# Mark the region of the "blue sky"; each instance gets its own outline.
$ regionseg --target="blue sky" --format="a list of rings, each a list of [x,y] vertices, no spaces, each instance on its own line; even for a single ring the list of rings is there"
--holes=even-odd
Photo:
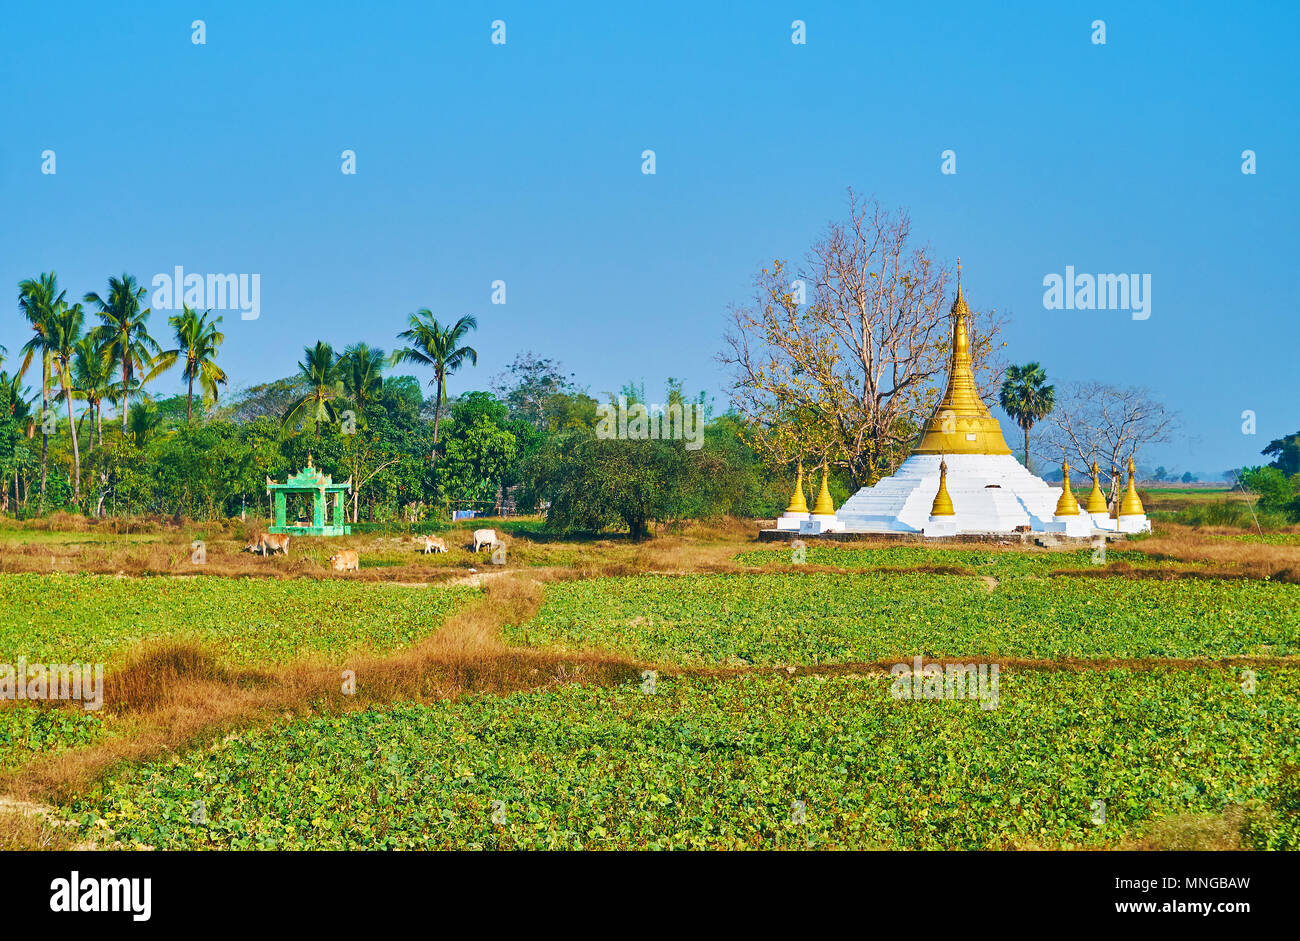
[[[21,4],[7,8],[0,88],[1,287],[53,268],[71,296],[103,289],[108,275],[129,271],[146,284],[160,271],[260,273],[261,317],[247,322],[227,313],[223,364],[237,387],[294,372],[304,344],[323,337],[338,348],[361,339],[390,350],[408,312],[426,305],[445,320],[476,313],[479,365],[448,382],[451,393],[483,387],[523,349],[558,358],[596,395],[636,378],[653,394],[671,374],[725,402],[726,371],[716,360],[729,304],[748,300],[753,273],[772,257],[800,258],[829,219],[843,215],[846,186],[912,212],[914,232],[949,262],[960,254],[970,302],[1008,314],[1008,358],[1043,362],[1052,378],[1146,385],[1183,415],[1184,434],[1143,460],[1203,473],[1255,462],[1268,440],[1300,428],[1296,407],[1298,178],[1300,4],[911,4],[736,3],[576,4],[202,2]],[[1042,278],[1071,264],[1080,272],[1140,272],[1152,275],[1151,317],[1137,322],[1124,311],[1045,311]],[[13,304],[0,329],[12,357],[26,337]],[[1258,435],[1241,434],[1244,409],[1258,413]],[[807,45],[790,43],[792,20],[806,21]],[[357,152],[357,174],[340,173],[342,150]],[[656,150],[657,174],[642,175],[640,153]],[[957,152],[957,174],[939,172],[944,149]],[[492,20],[506,21],[506,45],[490,43]],[[206,46],[190,42],[193,19],[206,21]],[[1242,150],[1256,151],[1258,173],[1242,174]],[[57,174],[41,174],[43,150],[56,151]],[[1106,45],[1093,45],[1091,22],[1106,20]],[[506,281],[507,304],[490,303],[495,279]],[[158,382],[155,394],[181,389],[174,375]]]

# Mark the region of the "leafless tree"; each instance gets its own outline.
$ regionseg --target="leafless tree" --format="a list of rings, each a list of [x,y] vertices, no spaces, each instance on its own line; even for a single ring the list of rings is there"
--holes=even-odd
[[[1134,457],[1146,446],[1170,441],[1180,426],[1179,415],[1158,401],[1150,390],[1140,387],[1121,387],[1094,381],[1070,383],[1058,390],[1057,405],[1048,420],[1049,430],[1038,451],[1045,461],[1052,464],[1064,458],[1079,467],[1087,467],[1096,459],[1102,480],[1108,480],[1112,503],[1118,494],[1120,483],[1116,474],[1112,480],[1111,467],[1122,470],[1130,457]]]
[[[890,213],[874,200],[861,200],[849,190],[847,221],[831,223],[822,238],[813,246],[797,276],[779,259],[757,276],[753,303],[733,309],[720,360],[732,368],[731,402],[747,420],[752,443],[772,465],[786,464],[799,457],[810,463],[830,462],[847,468],[855,487],[870,483],[896,468],[940,395],[948,367],[950,335],[950,272],[935,261],[927,245],[913,245],[910,219],[905,211]],[[982,394],[990,394],[1002,372],[990,357],[1000,345],[1000,323],[992,311],[971,316],[971,347]]]

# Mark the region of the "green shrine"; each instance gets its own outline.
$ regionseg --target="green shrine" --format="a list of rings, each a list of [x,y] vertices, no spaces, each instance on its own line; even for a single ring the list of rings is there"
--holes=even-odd
[[[330,476],[316,469],[309,453],[307,467],[281,484],[266,478],[268,498],[273,496],[273,525],[267,528],[269,533],[328,536],[350,535],[351,529],[345,522],[344,495],[351,490],[351,478],[344,482],[334,483]],[[312,494],[313,516],[311,522],[286,523],[286,497],[291,494]],[[327,523],[327,501],[332,499],[332,522]]]

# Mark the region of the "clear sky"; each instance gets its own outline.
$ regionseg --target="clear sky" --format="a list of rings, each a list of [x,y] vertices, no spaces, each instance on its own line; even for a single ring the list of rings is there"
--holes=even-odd
[[[671,375],[726,402],[724,368],[716,362],[728,304],[748,300],[753,273],[773,257],[800,258],[829,219],[843,214],[846,186],[912,212],[914,231],[948,262],[960,255],[970,303],[1006,312],[1009,360],[1043,362],[1052,379],[1144,384],[1183,414],[1184,435],[1143,459],[1202,473],[1255,462],[1268,440],[1300,428],[1296,399],[1300,120],[1300,3],[1265,3],[651,3],[281,3],[194,0],[184,3],[9,3],[0,66],[0,287],[11,295],[0,335],[12,358],[26,338],[15,303],[17,281],[53,269],[75,298],[127,270],[147,286],[156,272],[259,273],[262,311],[255,321],[227,312],[222,362],[237,387],[292,373],[305,345],[322,337],[339,348],[361,339],[389,350],[409,311],[428,306],[443,320],[477,314],[479,364],[448,382],[451,393],[483,387],[521,350],[558,358],[596,395],[642,379],[651,397]],[[1045,310],[1043,277],[1070,266],[1084,273],[1145,272],[1153,279],[1149,320],[1121,311]],[[1243,410],[1257,412],[1258,434],[1242,435]],[[955,150],[957,174],[941,174],[942,151]],[[657,174],[642,174],[642,150],[656,151]],[[491,304],[492,281],[506,281],[506,304]],[[341,173],[343,150],[356,151],[356,175]],[[492,20],[506,21],[506,44],[492,44]],[[191,21],[205,20],[206,45],[193,44]],[[791,43],[793,20],[806,22],[806,45]],[[1244,149],[1256,151],[1257,173],[1241,173]],[[155,394],[180,390],[178,373],[158,382]],[[1092,43],[1094,19],[1106,21],[1106,45]],[[41,173],[44,150],[55,151],[56,174]]]

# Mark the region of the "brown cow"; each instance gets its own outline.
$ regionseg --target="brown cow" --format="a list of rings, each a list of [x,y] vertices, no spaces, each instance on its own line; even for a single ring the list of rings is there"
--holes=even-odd
[[[441,538],[427,535],[416,541],[422,546],[422,554],[428,554],[432,552],[441,553],[448,553],[448,548]]]
[[[359,571],[359,557],[356,550],[341,550],[329,559],[334,571],[340,571],[344,572],[352,570]]]
[[[287,557],[290,538],[288,534],[271,534],[258,534],[246,547],[246,551],[259,553],[265,556],[277,552],[283,552]]]

